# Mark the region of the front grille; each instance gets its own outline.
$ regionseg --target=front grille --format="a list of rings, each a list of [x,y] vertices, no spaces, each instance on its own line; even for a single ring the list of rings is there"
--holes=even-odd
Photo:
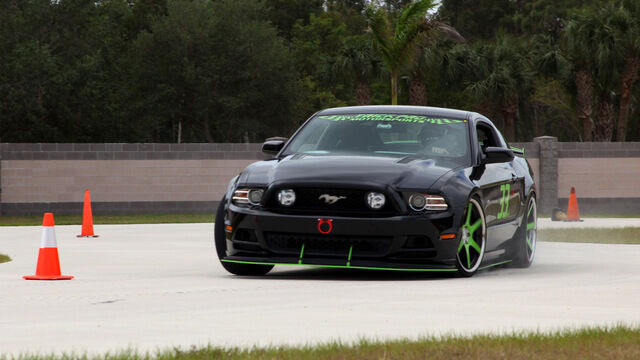
[[[284,255],[298,255],[304,243],[304,256],[335,256],[344,257],[348,256],[349,251],[352,245],[353,247],[352,255],[362,257],[378,257],[385,256],[388,252],[392,244],[393,237],[361,236],[344,236],[322,235],[270,232],[265,232],[264,236],[267,246],[271,252]]]
[[[381,216],[389,216],[394,214],[393,200],[389,195],[385,193],[386,201],[385,205],[380,209],[374,210],[368,207],[366,200],[366,196],[371,190],[340,188],[317,188],[305,187],[303,188],[293,188],[296,194],[296,200],[293,205],[287,207],[281,206],[277,200],[277,195],[278,189],[272,192],[270,198],[267,203],[267,207],[271,210],[280,212],[291,213],[335,214],[354,215]],[[334,196],[340,199],[333,203],[328,203],[321,197],[324,195]]]

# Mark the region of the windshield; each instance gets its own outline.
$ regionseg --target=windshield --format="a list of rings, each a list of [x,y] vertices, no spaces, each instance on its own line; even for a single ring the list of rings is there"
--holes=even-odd
[[[469,144],[466,120],[440,118],[418,115],[388,114],[344,114],[342,115],[320,115],[313,118],[291,141],[284,153],[289,154],[297,153],[315,155],[349,155],[392,156],[396,157],[415,156],[453,161],[462,164],[469,163]]]

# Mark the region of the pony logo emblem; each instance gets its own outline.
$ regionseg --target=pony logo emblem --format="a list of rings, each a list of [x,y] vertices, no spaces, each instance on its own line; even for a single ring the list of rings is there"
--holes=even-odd
[[[333,219],[318,219],[317,230],[322,234],[327,234],[331,233],[333,229],[332,220]]]
[[[318,197],[319,200],[323,200],[324,201],[326,205],[331,205],[342,199],[346,199],[346,197],[344,196],[336,196],[327,194],[323,194]]]

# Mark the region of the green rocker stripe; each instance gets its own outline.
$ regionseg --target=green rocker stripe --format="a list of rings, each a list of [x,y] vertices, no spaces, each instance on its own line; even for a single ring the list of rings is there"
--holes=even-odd
[[[353,269],[380,270],[401,271],[424,272],[454,272],[458,269],[430,269],[408,268],[393,268],[371,267],[356,266],[346,265],[327,265],[313,264],[291,263],[282,263],[260,262],[233,260],[222,259],[221,262],[236,263],[258,265],[279,265],[302,266],[330,268]]]
[[[508,263],[509,263],[513,260],[508,260],[500,262],[493,264],[484,266],[479,268],[478,270],[486,269],[487,268],[502,265]]]

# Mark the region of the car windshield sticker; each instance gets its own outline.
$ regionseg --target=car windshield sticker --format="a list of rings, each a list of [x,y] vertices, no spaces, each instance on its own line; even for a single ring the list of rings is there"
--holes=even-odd
[[[393,122],[425,123],[442,124],[463,123],[467,120],[463,120],[440,118],[433,118],[425,116],[415,115],[391,114],[347,114],[343,115],[322,115],[318,118],[334,121],[370,121]]]

